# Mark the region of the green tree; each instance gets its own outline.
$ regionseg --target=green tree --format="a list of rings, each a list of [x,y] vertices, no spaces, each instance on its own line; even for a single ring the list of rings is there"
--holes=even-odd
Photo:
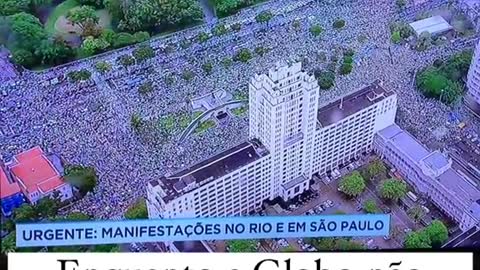
[[[182,73],[182,78],[186,81],[190,81],[195,77],[195,73],[193,71],[189,70],[184,70]]]
[[[264,23],[269,21],[273,18],[273,14],[269,11],[267,10],[259,13],[255,18],[255,20],[259,23]]]
[[[323,32],[323,28],[318,24],[315,24],[310,27],[310,32],[313,36],[317,37],[318,36]]]
[[[229,252],[235,252],[233,253],[242,252],[253,252],[257,251],[257,242],[254,240],[231,240],[226,243],[229,248]]]
[[[366,187],[365,182],[363,178],[358,171],[355,171],[350,174],[346,176],[344,176],[340,182],[339,187],[342,192],[349,196],[357,196],[361,194],[364,190]]]
[[[123,2],[122,8],[123,12],[123,17],[119,24],[119,29],[133,32],[155,28],[163,29],[180,28],[198,21],[203,18],[203,13],[197,1],[195,0],[164,0],[160,1],[156,0],[138,0],[140,1]]]
[[[363,205],[364,211],[367,213],[372,213],[370,214],[376,213],[380,210],[379,209],[375,201],[376,200],[370,199],[368,200],[366,200]]]
[[[23,12],[27,12],[29,10],[30,0],[1,0],[0,3],[0,16],[8,16]]]
[[[311,239],[306,239],[306,242],[311,244],[313,246],[318,250],[321,251],[330,251],[335,249],[335,245],[336,243],[335,238],[309,238]]]
[[[23,49],[33,53],[38,46],[43,40],[47,38],[47,34],[42,25],[38,19],[32,15],[22,12],[9,16],[10,26],[13,36],[13,42],[10,43],[10,48],[19,49]]]
[[[38,47],[35,51],[35,55],[40,59],[42,64],[51,65],[56,65],[61,64],[66,62],[74,56],[74,52],[72,48],[61,38],[56,38],[52,40],[50,39],[46,39],[41,42]]]
[[[75,82],[81,81],[85,81],[91,78],[91,73],[90,71],[85,69],[80,69],[82,70],[72,71],[68,73],[67,72],[67,77],[71,80]]]
[[[35,65],[36,60],[34,56],[30,51],[22,49],[18,49],[14,51],[13,51],[12,55],[14,62],[22,66],[29,68]]]
[[[15,230],[15,224],[12,219],[7,219],[6,221],[1,223],[0,226],[1,224],[0,230],[4,230],[8,232],[11,232]]]
[[[406,237],[404,243],[404,247],[408,249],[424,249],[431,248],[431,242],[427,234],[423,231],[419,231],[417,232],[410,232]]]
[[[239,8],[241,4],[242,3],[238,0],[215,0],[213,1],[217,14],[221,17],[223,17],[234,14]]]
[[[140,199],[128,208],[124,216],[125,216],[126,219],[148,219],[148,213],[145,199]]]
[[[91,251],[93,252],[102,253],[110,253],[119,252],[120,250],[120,248],[118,244],[105,244],[103,245],[96,245],[91,247]]]
[[[387,169],[384,163],[380,159],[376,159],[373,161],[367,166],[364,177],[368,180],[372,178],[377,179],[386,177],[387,171]]]
[[[31,0],[30,2],[30,6],[32,10],[34,10],[44,6],[50,5],[52,4],[52,0]]]
[[[132,34],[128,33],[121,32],[121,33],[116,34],[115,39],[113,43],[113,45],[115,48],[119,48],[133,44],[137,41],[136,40],[134,36]]]
[[[224,57],[221,61],[223,66],[226,67],[226,68],[231,66],[233,62],[232,59],[231,59],[227,57],[225,59]]]
[[[246,63],[247,62],[252,58],[252,54],[248,48],[242,48],[233,58],[234,61],[238,61]]]
[[[344,62],[340,67],[339,73],[342,75],[346,75],[351,73],[353,69],[353,65],[352,63],[348,63]]]
[[[90,6],[81,6],[80,8],[76,8],[71,10],[67,13],[66,17],[72,24],[77,25],[83,30],[88,22],[92,22],[98,25],[99,19],[98,15],[95,12],[94,8]]]
[[[69,183],[78,188],[80,193],[84,195],[89,192],[93,191],[97,183],[97,176],[95,168],[86,166],[78,165],[68,165],[65,169],[65,180]]]
[[[109,71],[112,67],[111,64],[105,61],[100,61],[95,64],[95,68],[101,73],[105,73]]]
[[[198,34],[196,38],[197,41],[201,43],[206,42],[210,37],[208,33],[202,32]]]
[[[348,239],[340,238],[335,241],[335,250],[341,250],[345,251],[352,250],[363,250],[366,248],[361,244],[356,242]]]
[[[346,23],[345,20],[341,19],[338,19],[334,21],[333,26],[334,29],[340,29],[344,27],[345,27]]]
[[[380,194],[382,198],[393,201],[396,201],[401,198],[405,196],[407,192],[407,186],[405,182],[402,180],[393,178],[391,179],[384,180],[381,184],[380,189]]]
[[[414,207],[410,208],[407,212],[410,217],[416,222],[420,221],[426,214],[426,211],[419,205],[415,205]]]
[[[150,34],[148,32],[144,31],[140,31],[135,33],[134,33],[133,37],[134,35],[135,42],[139,43],[144,42],[150,39]]]
[[[122,19],[124,15],[123,10],[123,0],[104,0],[104,5],[109,14],[112,16],[112,20],[117,22],[121,20]]]
[[[54,217],[57,215],[59,207],[60,207],[60,203],[58,199],[53,199],[49,197],[44,197],[39,200],[35,206],[35,209],[39,217],[47,219],[48,218]]]
[[[219,24],[215,26],[212,30],[213,35],[218,36],[224,35],[224,34],[228,33],[228,28],[223,24]]]
[[[211,62],[207,62],[203,64],[202,67],[202,68],[207,75],[211,74],[213,69],[213,64]]]
[[[143,120],[139,114],[135,113],[134,112],[131,116],[130,122],[132,127],[135,131],[139,131],[143,125]]]
[[[95,38],[99,37],[102,33],[102,29],[98,24],[93,21],[89,20],[90,21],[85,22],[84,26],[82,30],[81,36],[84,38],[86,37],[91,36]]]
[[[101,34],[100,37],[102,39],[103,39],[110,44],[114,44],[116,40],[117,36],[117,33],[111,29],[103,29]]]
[[[147,94],[153,92],[154,89],[153,84],[151,81],[146,81],[148,82],[145,82],[140,85],[138,90],[140,94]]]
[[[448,229],[442,222],[438,220],[434,220],[429,226],[425,228],[425,232],[428,236],[433,247],[439,247],[447,241],[448,237]]]
[[[150,46],[146,44],[143,44],[134,49],[133,54],[133,55],[138,62],[142,62],[155,56],[155,51]]]
[[[316,70],[314,73],[314,75],[318,81],[318,83],[321,89],[325,90],[330,88],[334,86],[335,82],[335,73],[334,73],[330,71],[324,71]]]
[[[125,67],[130,66],[135,64],[135,58],[133,56],[129,55],[122,55],[117,58],[118,63]]]
[[[391,39],[392,43],[397,44],[399,44],[402,40],[401,36],[399,31],[394,31],[391,36]]]
[[[15,209],[14,211],[13,220],[15,223],[21,223],[32,222],[36,220],[37,220],[38,216],[37,212],[33,206],[27,203],[23,203],[20,207]]]
[[[7,236],[2,239],[1,244],[1,253],[7,254],[8,253],[16,252],[17,251],[16,244],[16,236],[15,231],[11,232],[7,235]]]

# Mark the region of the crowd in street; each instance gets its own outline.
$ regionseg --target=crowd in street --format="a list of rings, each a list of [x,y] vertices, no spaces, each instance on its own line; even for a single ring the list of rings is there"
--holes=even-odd
[[[71,207],[102,218],[120,215],[136,198],[144,196],[148,181],[195,163],[240,143],[248,138],[248,117],[231,117],[200,135],[192,135],[179,145],[174,136],[166,136],[153,130],[160,119],[173,114],[193,114],[189,99],[220,89],[233,93],[240,92],[246,94],[249,79],[256,73],[263,73],[280,61],[302,61],[306,70],[326,69],[332,58],[342,59],[342,50],[351,49],[355,51],[353,72],[345,76],[336,75],[335,87],[321,92],[321,105],[379,79],[383,81],[385,88],[396,91],[399,97],[398,123],[425,143],[435,142],[442,148],[460,132],[457,126],[446,123],[452,108],[422,96],[415,88],[413,79],[416,72],[439,58],[445,58],[471,45],[461,41],[433,47],[425,52],[418,52],[406,46],[391,44],[389,24],[399,13],[394,1],[361,0],[349,1],[279,0],[245,10],[222,21],[228,26],[241,21],[242,29],[213,37],[202,43],[195,40],[198,34],[209,30],[211,26],[205,25],[152,41],[150,45],[156,52],[156,57],[130,67],[123,67],[116,61],[119,56],[131,53],[134,48],[127,48],[39,73],[24,73],[21,78],[0,88],[5,93],[0,102],[0,151],[5,158],[36,145],[60,154],[67,163],[95,166],[100,179],[96,190]],[[70,82],[64,77],[67,72],[83,68],[90,70],[93,78],[85,82]],[[247,63],[231,60],[242,47],[251,50],[252,58]],[[478,122],[461,106],[455,106],[454,110],[472,126],[479,127]],[[276,15],[267,23],[255,23],[255,15],[266,9]],[[131,125],[131,115],[139,114],[148,127],[143,130],[134,130]],[[99,60],[110,62],[114,68],[105,74],[96,73],[94,66]],[[154,84],[154,92],[146,94],[139,93],[138,87],[148,81]],[[311,35],[310,26],[320,24],[324,30],[320,36]],[[332,24],[339,19],[345,20],[346,24],[343,29],[333,29]],[[209,62],[214,67],[208,76],[201,66]],[[438,128],[443,130],[444,135],[438,138]],[[261,47],[264,54],[257,53]],[[432,2],[449,2],[437,0]]]

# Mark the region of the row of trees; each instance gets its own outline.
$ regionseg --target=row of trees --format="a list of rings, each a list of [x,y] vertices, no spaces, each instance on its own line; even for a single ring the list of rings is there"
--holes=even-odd
[[[447,241],[448,237],[448,229],[441,221],[435,220],[428,226],[421,230],[409,233],[405,239],[404,244],[405,248],[431,248],[433,247],[438,248]]]
[[[363,193],[367,186],[365,178],[368,180],[375,180],[386,176],[386,168],[382,161],[378,160],[374,160],[363,172],[354,171],[342,178],[339,184],[339,190],[348,196],[355,197]],[[394,178],[390,178],[382,181],[379,185],[378,188],[379,195],[384,199],[390,201],[395,202],[406,195],[407,191],[407,184],[402,180]],[[368,208],[373,209],[373,206]]]
[[[427,97],[438,99],[442,102],[449,104],[454,103],[462,95],[464,86],[462,80],[467,75],[473,54],[472,51],[468,50],[455,55],[450,58],[446,61],[438,60],[434,62],[434,65],[418,73],[416,77],[416,87]]]
[[[75,54],[72,48],[60,37],[53,37],[48,34],[39,20],[31,14],[25,12],[21,12],[6,17],[0,18],[0,29],[4,29],[0,34],[0,43],[5,44],[11,51],[15,62],[26,67],[31,67],[39,65],[57,65],[69,61]]]
[[[261,0],[214,0],[210,2],[214,5],[214,8],[218,17],[224,17],[235,14],[236,13],[241,9],[248,6],[252,5],[258,2],[261,2]]]
[[[105,0],[104,4],[114,20],[118,22],[118,28],[123,31],[131,32],[146,31],[159,33],[168,30],[172,30],[179,29],[202,20],[203,16],[202,10],[199,6],[197,1],[193,0],[165,0],[161,1],[155,0],[140,0],[136,1],[120,0]]]

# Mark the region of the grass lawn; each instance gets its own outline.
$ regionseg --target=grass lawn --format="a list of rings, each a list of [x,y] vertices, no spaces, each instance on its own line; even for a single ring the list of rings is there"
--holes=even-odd
[[[57,19],[63,15],[65,15],[71,9],[75,7],[81,5],[75,0],[65,0],[67,1],[63,2],[57,6],[55,8],[49,16],[45,24],[45,28],[47,32],[51,34],[55,34],[56,32],[55,26]]]
[[[241,106],[243,107],[239,107],[232,110],[232,113],[236,116],[240,116],[247,112],[248,108],[247,110],[246,106]]]
[[[248,99],[248,89],[247,91],[239,90],[238,90],[233,93],[233,100],[244,100]]]
[[[207,121],[200,123],[197,127],[195,131],[195,133],[200,134],[211,128],[215,126],[217,124],[212,120],[207,120]]]

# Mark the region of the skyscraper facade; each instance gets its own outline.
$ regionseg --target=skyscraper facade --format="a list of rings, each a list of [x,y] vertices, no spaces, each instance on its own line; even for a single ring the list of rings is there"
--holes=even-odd
[[[465,101],[467,105],[472,111],[478,115],[480,115],[480,40],[474,52],[472,62],[468,73],[467,80],[467,86],[468,92],[465,97]]]

